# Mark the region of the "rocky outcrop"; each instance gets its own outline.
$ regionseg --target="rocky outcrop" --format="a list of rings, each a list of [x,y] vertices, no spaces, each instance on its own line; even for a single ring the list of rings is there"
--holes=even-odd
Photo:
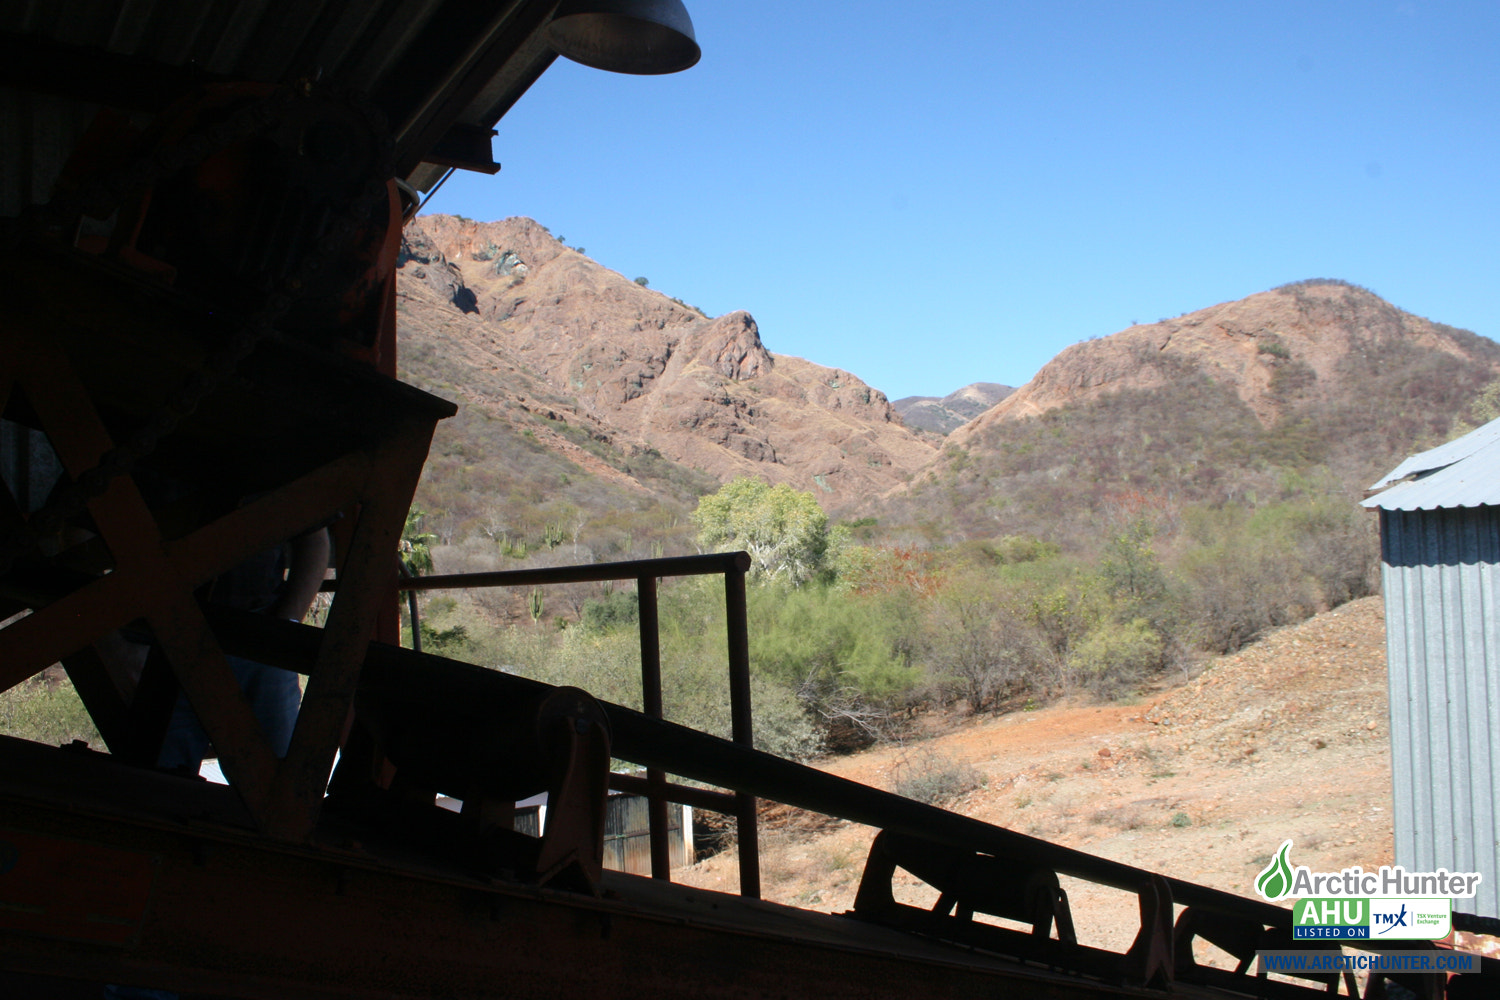
[[[696,336],[703,344],[698,353],[698,360],[716,372],[734,381],[741,381],[770,373],[774,363],[771,355],[761,343],[757,325],[748,312],[736,311],[714,320]]]
[[[740,310],[714,318],[613,272],[557,241],[537,222],[520,218],[482,224],[449,216],[430,216],[409,225],[400,281],[417,280],[463,311],[451,288],[472,294],[475,308],[465,317],[406,314],[404,330],[419,340],[424,325],[444,324],[446,337],[465,337],[467,363],[492,369],[511,364],[577,402],[578,410],[620,444],[657,451],[673,461],[703,469],[721,480],[750,474],[812,490],[829,506],[843,506],[884,492],[905,481],[932,459],[936,450],[906,429],[885,396],[852,374],[769,352],[752,315]]]
[[[477,311],[475,294],[465,285],[461,270],[450,262],[429,236],[419,229],[412,229],[403,233],[402,243],[398,255],[398,264],[404,277],[425,283],[439,298],[453,305],[463,312],[470,313]]]

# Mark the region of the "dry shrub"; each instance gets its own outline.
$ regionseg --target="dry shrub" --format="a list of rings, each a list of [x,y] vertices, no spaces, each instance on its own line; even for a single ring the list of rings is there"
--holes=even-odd
[[[933,805],[946,804],[985,785],[984,777],[970,765],[934,751],[924,751],[916,755],[902,760],[896,764],[892,790],[898,795]]]
[[[1133,830],[1141,828],[1148,823],[1143,811],[1132,805],[1123,805],[1104,808],[1095,811],[1090,817],[1090,821],[1096,825],[1122,830]]]
[[[760,800],[757,805],[757,820],[763,829],[776,831],[801,840],[810,840],[849,825],[848,821],[835,817],[768,800]]]

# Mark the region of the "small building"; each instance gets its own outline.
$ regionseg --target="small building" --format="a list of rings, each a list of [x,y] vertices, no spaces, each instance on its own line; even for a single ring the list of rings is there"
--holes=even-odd
[[[651,870],[649,800],[645,797],[611,790],[606,803],[603,864],[606,869],[648,876]],[[667,809],[670,867],[676,869],[691,864],[695,861],[692,807],[668,802]],[[541,793],[516,803],[514,827],[517,832],[536,837],[545,829],[548,795]],[[437,804],[455,811],[461,808],[461,802],[441,796]]]
[[[1375,484],[1362,506],[1379,511],[1387,639],[1396,863],[1409,871],[1476,871],[1484,874],[1475,899],[1456,901],[1455,910],[1500,918],[1500,678],[1500,419],[1460,438],[1407,459]]]

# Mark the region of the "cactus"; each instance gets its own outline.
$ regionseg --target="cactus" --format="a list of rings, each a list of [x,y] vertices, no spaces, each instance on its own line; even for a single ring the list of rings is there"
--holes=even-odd
[[[542,616],[543,612],[543,597],[540,588],[533,588],[530,595],[529,603],[531,616],[534,622],[538,622]]]

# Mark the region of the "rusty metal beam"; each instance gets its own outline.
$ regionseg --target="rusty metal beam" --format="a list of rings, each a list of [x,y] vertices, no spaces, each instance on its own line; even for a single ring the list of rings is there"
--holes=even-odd
[[[1136,893],[1153,873],[1069,848],[915,801],[609,703],[602,703],[610,721],[615,757],[716,786],[860,823],[999,857],[1017,857],[1064,874]],[[539,697],[550,688],[542,682],[382,644],[372,644],[362,683],[433,703],[477,703]],[[1290,926],[1291,910],[1168,877],[1167,882],[1174,902],[1242,915],[1275,926]],[[294,635],[286,634],[288,665],[298,654]],[[233,647],[234,639],[225,632],[224,641]]]
[[[426,1000],[437,995],[482,998],[604,995],[634,1000],[711,995],[729,1000],[791,995],[841,1000],[921,996],[1004,996],[1075,1000],[1142,995],[1139,991],[1019,964],[845,919],[606,872],[604,896],[513,885],[437,864],[413,871],[377,844],[317,849],[274,842],[223,828],[108,818],[26,800],[0,771],[1,839],[27,858],[51,859],[58,874],[41,885],[16,879],[0,886],[40,912],[0,908],[0,968],[25,973],[141,985],[248,1000],[280,1000],[288,996],[341,1000]],[[96,762],[33,746],[25,756],[52,771],[95,772]],[[146,798],[188,783],[164,775],[120,774]],[[45,918],[55,932],[40,938],[21,929]]]
[[[118,751],[111,747],[111,752],[131,762],[145,766],[154,766],[158,759],[181,688],[160,646],[152,645],[147,653],[129,710],[126,747]]]
[[[752,750],[754,745],[751,697],[745,571],[726,572],[724,577],[728,647],[732,739],[735,745]],[[739,789],[736,816],[740,889],[742,895],[759,898],[760,890],[757,805],[754,797],[743,789]]]
[[[130,711],[118,688],[109,674],[97,650],[89,645],[63,659],[63,665],[74,688],[92,719],[102,738],[112,753],[126,754],[129,748],[130,726]]]
[[[437,419],[453,410],[450,405],[381,377],[326,359],[352,393],[381,396],[386,405],[359,435],[365,443],[330,461],[327,456],[354,445],[347,437],[323,444],[324,464],[306,463],[288,473],[294,481],[168,545],[130,474],[117,474],[86,501],[88,510],[112,561],[111,572],[89,579],[0,632],[0,687],[8,687],[61,658],[76,656],[111,630],[143,616],[219,755],[225,772],[265,832],[295,840],[310,835],[353,697],[360,665],[380,607],[395,585],[393,555]],[[344,558],[344,588],[320,637],[319,670],[310,684],[287,760],[277,763],[194,597],[193,588],[353,503],[359,503],[351,549]],[[22,327],[24,317],[8,317],[0,331],[6,356],[14,360],[5,384],[18,383],[41,427],[74,481],[86,482],[115,444],[91,397],[93,383],[109,379],[92,353],[78,352],[94,369],[83,379],[60,344],[80,328],[53,319],[35,330]],[[153,764],[161,711],[135,713],[128,739],[119,709],[92,698],[113,746],[127,739],[131,758]],[[261,385],[247,370],[240,382]],[[83,664],[80,680],[95,680]]]
[[[556,6],[553,0],[520,0],[496,12],[482,33],[482,47],[469,53],[463,63],[448,74],[439,87],[423,95],[422,106],[395,112],[393,126],[398,145],[397,176],[406,176],[420,163],[454,123],[477,111],[473,106],[479,95],[494,90],[498,81],[516,81],[506,88],[519,96],[557,57],[541,35]],[[401,102],[382,93],[377,99],[392,106]],[[388,86],[396,88],[402,78],[398,72]],[[493,125],[494,120],[466,124]]]
[[[304,839],[312,834],[343,731],[349,718],[362,663],[385,596],[392,594],[397,572],[395,557],[400,535],[434,431],[433,421],[417,420],[373,451],[360,497],[360,513],[350,550],[342,563],[341,586],[323,629],[316,664],[307,685],[287,756],[281,763],[267,825],[268,833],[287,839]]]
[[[238,508],[185,537],[167,543],[166,548],[180,574],[195,583],[207,581],[225,571],[242,553],[264,551],[328,519],[353,499],[370,476],[370,455],[362,450],[339,457],[281,487]],[[226,558],[226,553],[240,553]]]
[[[274,759],[253,715],[191,592],[197,581],[182,579],[165,550],[155,521],[130,476],[120,474],[86,505],[116,564],[113,572],[0,632],[11,661],[8,671],[37,670],[88,647],[106,632],[142,615],[150,622],[192,706],[217,746],[227,775],[253,813],[261,814],[269,793]],[[22,343],[19,379],[62,465],[76,481],[90,473],[115,445],[66,355],[57,346],[34,337]]]
[[[642,703],[645,714],[656,719],[663,718],[662,687],[656,577],[648,574],[637,578],[638,618],[642,679]],[[660,768],[648,768],[646,772],[651,877],[662,880],[670,880],[670,855],[665,774]]]
[[[732,816],[736,813],[738,797],[732,794],[665,781],[660,792],[665,802],[685,804],[694,808]],[[610,787],[615,790],[645,797],[655,794],[654,787],[647,779],[625,774],[613,773],[610,778]]]
[[[128,574],[110,574],[5,627],[0,636],[5,656],[0,662],[0,691],[7,690],[91,643],[106,632],[140,616],[138,593]]]
[[[731,552],[642,560],[636,560],[531,569],[427,576],[402,580],[399,585],[402,590],[422,591],[498,587],[533,586],[564,583],[601,582],[638,579],[645,576],[660,578],[667,577],[720,574],[734,570],[749,571],[750,559],[746,552]],[[337,589],[335,584],[325,589]]]

